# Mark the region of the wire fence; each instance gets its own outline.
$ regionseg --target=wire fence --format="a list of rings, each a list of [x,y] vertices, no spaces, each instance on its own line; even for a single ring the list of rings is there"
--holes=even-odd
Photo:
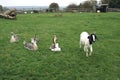
[[[43,8],[31,8],[27,9],[23,8],[24,9],[17,9],[17,13],[21,14],[25,13],[23,14],[32,13],[41,13],[54,12],[69,12],[74,13],[81,12],[97,12],[97,9],[96,10],[96,11],[95,11],[91,8],[64,8],[56,10],[51,8],[52,9],[48,8],[44,9],[46,8],[42,9]],[[106,12],[120,12],[120,8],[108,8],[107,7]],[[4,12],[2,11],[0,11],[0,12]],[[5,11],[5,10],[4,9],[4,11]]]
[[[96,10],[94,10],[91,8],[68,8],[70,9],[65,8],[57,10],[55,9],[50,8],[52,9],[35,9],[33,8],[29,10],[25,10],[26,9],[20,11],[24,11],[24,12],[27,11],[28,13],[32,12],[36,13],[47,12],[70,12],[74,13],[79,12],[97,12],[97,8]],[[106,12],[120,12],[120,8],[106,8]],[[19,11],[21,10],[17,10]]]

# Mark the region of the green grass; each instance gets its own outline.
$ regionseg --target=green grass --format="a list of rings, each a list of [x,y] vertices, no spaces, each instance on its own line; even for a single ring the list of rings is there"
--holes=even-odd
[[[120,13],[99,13],[101,14],[93,13],[63,13],[63,17],[54,17],[54,13],[46,13],[44,14],[18,14],[17,16],[17,20],[14,20],[0,19],[0,80],[120,80],[120,27]],[[81,50],[79,47],[79,36],[82,31],[86,31],[90,33],[95,32],[97,33],[98,39],[94,45],[93,43],[93,51],[94,49],[92,56],[88,57],[89,58],[86,57],[84,52],[83,51],[83,47]],[[34,36],[34,34],[37,34],[37,36],[40,40],[38,43],[39,50],[35,51],[30,51],[26,50],[23,46],[23,40],[30,41],[30,38]],[[50,44],[51,46],[52,41],[52,37],[55,33],[56,34],[58,39],[58,43],[59,43],[62,50],[61,52],[51,52],[49,49]],[[10,39],[10,32],[14,32],[18,34],[19,38],[19,42],[11,44],[9,41]]]

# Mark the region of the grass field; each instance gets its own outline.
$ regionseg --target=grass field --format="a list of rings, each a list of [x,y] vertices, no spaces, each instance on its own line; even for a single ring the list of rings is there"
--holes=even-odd
[[[0,19],[0,80],[120,80],[120,27],[120,13],[99,13],[101,14],[93,13],[63,13],[63,17],[54,17],[55,13],[42,13],[40,14],[18,14],[17,16],[17,20],[14,20]],[[86,31],[90,33],[95,32],[97,33],[98,39],[93,45],[93,55],[87,58],[84,53],[83,48],[81,50],[79,47],[79,36],[82,31]],[[32,51],[26,50],[23,46],[23,40],[30,41],[30,38],[34,36],[35,33],[39,39],[38,45],[39,49],[36,51]],[[49,50],[49,46],[50,46],[52,42],[52,38],[54,34],[56,34],[58,39],[58,43],[59,43],[62,50],[61,52],[52,52]],[[11,32],[15,32],[19,37],[19,42],[13,44],[9,42],[10,38],[10,34]]]

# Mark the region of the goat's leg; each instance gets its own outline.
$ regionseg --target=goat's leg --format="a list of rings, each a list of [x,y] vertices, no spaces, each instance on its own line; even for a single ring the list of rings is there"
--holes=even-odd
[[[79,43],[80,46],[79,46],[81,49],[81,40]]]
[[[90,54],[89,55],[91,56],[93,51],[92,44],[90,47]]]
[[[86,51],[86,57],[88,57],[88,49],[85,45],[84,48],[85,53]]]

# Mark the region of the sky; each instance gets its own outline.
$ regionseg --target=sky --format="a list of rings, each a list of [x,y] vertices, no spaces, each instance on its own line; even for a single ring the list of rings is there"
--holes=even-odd
[[[0,5],[5,6],[48,6],[52,3],[54,3],[52,2],[58,3],[59,6],[68,6],[69,4],[74,3],[78,5],[82,2],[86,0],[0,0]]]

